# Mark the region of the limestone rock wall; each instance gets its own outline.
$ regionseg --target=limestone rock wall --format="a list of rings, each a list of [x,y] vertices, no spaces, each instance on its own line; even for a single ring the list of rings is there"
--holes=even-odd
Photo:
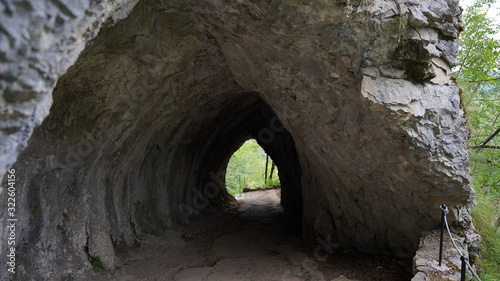
[[[99,31],[100,26],[108,19],[111,24],[126,16],[138,0],[100,1],[80,1],[76,4],[65,1],[1,1],[0,8],[2,14],[0,40],[2,42],[1,51],[0,90],[2,94],[1,103],[0,148],[2,152],[0,156],[0,176],[4,177],[5,170],[15,162],[19,153],[25,146],[34,128],[39,125],[48,114],[52,101],[51,93],[56,84],[58,79],[76,60],[88,41],[94,37]]]
[[[113,269],[117,250],[136,245],[145,233],[156,234],[174,225],[188,223],[193,216],[230,199],[222,184],[229,156],[249,137],[255,137],[278,164],[283,185],[282,204],[301,215],[305,238],[319,237],[367,252],[406,257],[414,256],[422,232],[439,226],[439,205],[445,203],[453,210],[458,225],[469,230],[473,195],[468,169],[467,132],[458,89],[449,76],[456,54],[460,28],[458,0],[431,1],[318,1],[310,4],[299,1],[143,1],[82,2],[82,7],[69,6],[58,0],[43,5],[34,0],[2,4],[1,35],[10,46],[1,45],[2,133],[2,173],[15,162],[19,193],[18,278],[81,278],[91,266],[89,260],[99,258],[107,270]],[[1,204],[0,214],[5,221],[7,214]],[[6,229],[0,230],[0,241],[7,235]],[[2,248],[0,260],[3,264],[6,249]],[[9,29],[22,31],[19,38]],[[30,139],[31,131],[44,120]]]

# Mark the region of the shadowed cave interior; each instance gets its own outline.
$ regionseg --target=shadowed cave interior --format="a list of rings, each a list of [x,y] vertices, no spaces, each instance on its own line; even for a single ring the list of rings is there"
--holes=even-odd
[[[414,256],[423,232],[437,228],[440,219],[439,206],[444,203],[456,207],[457,218],[464,212],[465,223],[471,196],[465,163],[451,147],[462,145],[462,119],[448,108],[459,112],[458,93],[442,99],[441,94],[455,93],[455,86],[433,84],[429,89],[398,77],[366,76],[361,68],[376,65],[402,75],[388,55],[399,47],[396,38],[358,41],[353,31],[391,34],[398,29],[389,22],[373,28],[370,14],[353,15],[352,25],[343,25],[344,10],[336,6],[331,10],[332,24],[319,21],[306,24],[282,11],[294,7],[271,2],[263,4],[269,12],[256,20],[251,13],[240,13],[228,3],[140,1],[125,20],[103,26],[97,36],[88,43],[78,59],[57,82],[49,115],[35,131],[14,165],[19,179],[19,208],[24,214],[19,220],[19,276],[62,276],[69,279],[81,276],[96,263],[104,270],[111,271],[120,266],[118,255],[124,250],[138,248],[149,236],[160,237],[171,230],[186,227],[210,213],[223,211],[233,199],[227,192],[224,184],[226,167],[231,156],[248,138],[255,138],[277,165],[281,182],[281,203],[286,213],[291,214],[305,241],[325,241],[368,253],[409,259]],[[397,100],[408,89],[414,91],[417,98],[403,97],[404,103]],[[375,98],[392,93],[396,105]],[[426,146],[428,141],[434,145],[438,134],[446,141],[433,146],[439,153]],[[405,100],[420,111],[413,115]],[[427,104],[418,99],[437,102]]]

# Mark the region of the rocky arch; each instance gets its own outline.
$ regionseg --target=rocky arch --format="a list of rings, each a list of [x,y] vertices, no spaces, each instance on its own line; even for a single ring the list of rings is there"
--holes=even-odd
[[[467,166],[466,127],[457,86],[448,78],[456,53],[460,10],[456,1],[434,1],[429,5],[410,0],[391,3],[383,1],[343,1],[308,4],[291,1],[224,3],[217,1],[173,1],[166,3],[153,0],[91,3],[78,7],[56,2],[6,5],[2,36],[16,48],[2,48],[5,57],[20,58],[2,63],[13,70],[2,73],[3,102],[2,139],[4,173],[12,165],[18,171],[19,227],[18,238],[19,276],[75,276],[90,268],[88,256],[100,256],[107,269],[113,269],[116,249],[133,246],[142,234],[159,232],[185,220],[198,202],[191,200],[213,180],[212,173],[219,176],[231,154],[244,139],[272,126],[272,120],[278,120],[285,128],[266,149],[275,155],[288,188],[283,195],[284,204],[301,212],[305,238],[317,236],[368,252],[408,257],[414,255],[422,232],[436,228],[439,220],[439,204],[446,203],[453,208],[457,225],[470,230],[470,211],[473,195]],[[16,37],[11,28],[24,29],[30,40]],[[216,193],[211,203],[226,199],[224,192]],[[37,19],[43,28],[34,28]],[[3,228],[2,238],[9,234]]]
[[[259,144],[274,160],[279,169],[282,186],[281,203],[290,212],[300,215],[302,208],[301,181],[301,170],[300,165],[292,136],[284,127],[269,107],[262,102],[259,98],[250,93],[251,104],[242,103],[242,96],[228,108],[221,108],[221,113],[213,123],[217,124],[218,128],[214,130],[213,125],[207,125],[206,130],[200,132],[196,137],[201,146],[209,146],[208,153],[199,165],[206,172],[202,172],[202,190],[208,199],[219,199],[216,195],[221,193],[222,200],[227,199],[227,192],[225,186],[225,174],[230,157],[244,142],[251,138],[255,139]],[[203,140],[212,140],[207,143]]]

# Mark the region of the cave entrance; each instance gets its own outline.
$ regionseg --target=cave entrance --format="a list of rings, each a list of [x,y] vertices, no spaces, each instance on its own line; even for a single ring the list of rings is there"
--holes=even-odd
[[[278,168],[273,160],[256,141],[255,139],[249,139],[232,155],[226,170],[226,188],[229,193],[237,199],[241,198],[241,193],[262,189],[279,189],[281,184],[280,183]]]
[[[33,49],[19,65],[9,65],[9,84],[3,84],[5,104],[2,138],[10,140],[2,148],[8,161],[3,163],[5,169],[25,145],[14,167],[19,191],[16,207],[20,215],[17,256],[21,258],[18,280],[39,279],[76,280],[78,271],[90,268],[89,257],[101,262],[104,269],[113,270],[118,264],[114,251],[133,247],[149,236],[168,232],[192,217],[206,218],[218,203],[231,200],[224,181],[230,156],[249,138],[254,138],[278,166],[281,186],[280,205],[285,211],[292,211],[303,225],[304,236],[332,237],[357,249],[400,256],[414,255],[422,231],[433,230],[439,221],[439,212],[429,212],[443,202],[468,211],[472,201],[467,165],[467,133],[456,87],[445,81],[414,85],[403,76],[387,77],[387,73],[399,73],[398,62],[386,56],[401,45],[381,32],[393,29],[389,20],[369,38],[381,40],[374,49],[358,38],[358,28],[373,23],[365,13],[356,13],[356,25],[344,25],[344,9],[335,3],[325,4],[326,18],[313,7],[302,13],[295,2],[231,3],[227,1],[106,1],[69,10],[66,4],[47,6],[47,17],[33,5],[18,5],[23,16],[32,13],[41,30],[28,25],[26,40],[11,36],[20,56]],[[291,252],[286,244],[273,243],[269,248],[259,237],[272,237],[275,233],[259,230],[275,226],[264,222],[259,229],[219,240],[255,241],[264,251],[254,252],[255,243],[242,247],[249,250],[244,256]],[[232,261],[222,258],[235,256],[221,253],[218,258],[198,263],[200,271],[210,270],[204,266]],[[179,264],[173,256],[173,264],[163,266],[174,272],[192,262]],[[228,225],[209,224],[205,233],[216,233]],[[26,144],[32,129],[41,122],[50,107],[50,113]],[[268,279],[294,280],[293,274],[268,277]],[[230,280],[242,278],[214,277],[193,280]],[[429,39],[439,35],[430,22]],[[280,268],[279,262],[265,259],[266,265]],[[200,231],[193,227],[186,240],[196,236]],[[433,50],[443,44],[441,40],[426,49]],[[232,268],[254,263],[242,260]],[[468,224],[469,218],[466,211],[461,223]],[[166,242],[164,252],[175,253]],[[126,11],[137,3],[126,19]],[[440,130],[434,131],[426,128],[431,125]],[[31,38],[34,45],[23,45]],[[0,217],[7,218],[6,207]],[[306,280],[321,280],[311,275]],[[212,273],[224,272],[217,267]]]
[[[276,165],[272,174],[273,184],[280,185],[280,203],[286,211],[290,211],[302,217],[302,171],[293,137],[269,105],[261,99],[259,94],[255,92],[243,91],[227,95],[228,99],[213,118],[204,118],[199,131],[191,137],[192,141],[187,152],[192,151],[207,151],[202,157],[192,158],[199,161],[192,164],[198,168],[191,178],[202,179],[199,183],[193,182],[195,190],[191,192],[188,187],[182,195],[184,200],[180,203],[196,209],[197,201],[192,198],[198,198],[197,194],[205,194],[212,205],[217,205],[228,201],[246,185],[250,179],[240,173],[232,173],[230,160],[249,141],[256,155],[256,162],[260,162],[260,169],[256,169],[256,180],[252,187],[264,187],[266,178],[265,171],[266,156],[269,155],[267,177],[271,179],[272,161]]]

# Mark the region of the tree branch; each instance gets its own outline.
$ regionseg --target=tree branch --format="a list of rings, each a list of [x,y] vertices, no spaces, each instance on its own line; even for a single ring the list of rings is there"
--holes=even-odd
[[[481,149],[485,148],[490,149],[500,149],[500,146],[496,146],[484,145],[479,145],[481,146],[475,146],[470,148],[473,149]]]
[[[497,129],[497,130],[482,142],[479,146],[480,147],[485,147],[487,143],[493,139],[496,135],[500,133],[500,128]]]

